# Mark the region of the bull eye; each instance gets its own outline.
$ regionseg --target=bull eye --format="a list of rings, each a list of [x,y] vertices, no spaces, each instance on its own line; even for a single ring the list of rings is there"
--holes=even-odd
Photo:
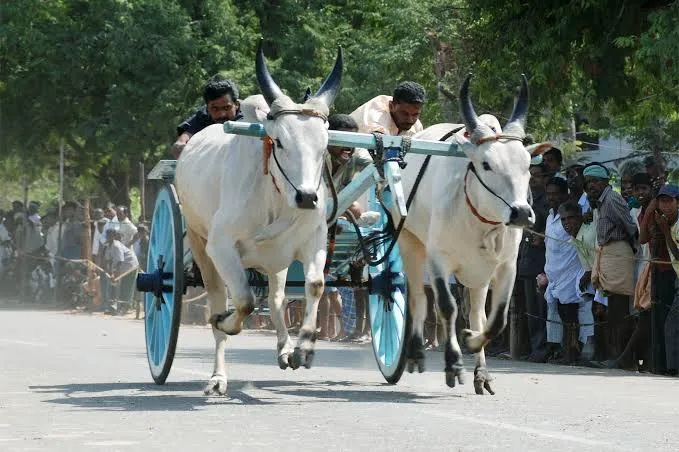
[[[284,148],[283,147],[279,139],[278,138],[274,141],[276,142],[276,146],[280,148]]]
[[[484,170],[487,171],[491,171],[491,168],[487,161],[486,163],[485,160],[482,165]]]

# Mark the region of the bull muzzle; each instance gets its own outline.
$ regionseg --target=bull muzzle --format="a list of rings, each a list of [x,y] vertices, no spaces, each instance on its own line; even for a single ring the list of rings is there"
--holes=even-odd
[[[316,192],[307,192],[297,191],[295,197],[295,201],[298,208],[303,209],[315,209],[318,201],[318,197]]]
[[[534,226],[535,222],[535,215],[533,209],[528,205],[522,205],[518,206],[511,206],[510,217],[508,225],[518,227],[525,228]]]

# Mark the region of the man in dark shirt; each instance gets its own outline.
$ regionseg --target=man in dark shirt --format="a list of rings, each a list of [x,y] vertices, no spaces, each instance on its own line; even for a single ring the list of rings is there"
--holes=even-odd
[[[175,159],[178,159],[184,147],[192,136],[208,126],[214,124],[241,119],[240,104],[238,98],[238,88],[232,81],[227,79],[221,80],[213,80],[208,82],[204,89],[203,96],[205,105],[184,121],[177,128],[178,138],[172,147],[171,151]]]
[[[547,307],[543,295],[537,292],[536,277],[544,271],[545,257],[545,247],[543,238],[526,230],[523,238],[518,257],[517,276],[517,296],[522,294],[525,304],[528,337],[530,345],[530,351],[529,360],[535,362],[546,362],[548,355],[546,348],[546,325],[544,320]],[[545,165],[541,163],[530,167],[531,178],[530,185],[533,201],[532,206],[535,213],[536,221],[533,230],[539,233],[544,233],[549,210],[545,189],[546,182],[549,178]]]

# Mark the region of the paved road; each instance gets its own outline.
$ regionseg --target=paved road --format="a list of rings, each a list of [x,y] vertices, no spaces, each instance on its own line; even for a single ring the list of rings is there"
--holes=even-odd
[[[228,341],[227,361],[230,365],[229,398],[203,397],[201,388],[211,371],[212,334],[206,327],[183,327],[173,370],[166,386],[153,386],[146,364],[142,322],[128,319],[42,311],[2,310],[0,314],[0,451],[59,450],[77,451],[104,450],[220,451],[263,450],[346,451],[455,450],[679,450],[679,380],[611,371],[490,360],[495,380],[496,396],[475,396],[471,383],[451,390],[444,385],[442,353],[428,354],[428,373],[405,375],[397,386],[385,385],[375,366],[370,346],[319,343],[314,368],[282,371],[275,365],[274,335],[262,332],[246,332]],[[473,363],[467,359],[469,373]]]

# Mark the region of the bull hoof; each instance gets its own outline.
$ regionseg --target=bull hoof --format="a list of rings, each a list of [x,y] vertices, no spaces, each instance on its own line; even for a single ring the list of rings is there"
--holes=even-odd
[[[407,358],[407,370],[409,373],[413,373],[417,368],[418,373],[423,373],[425,370],[425,359],[423,358]]]
[[[240,333],[242,329],[242,321],[238,321],[238,317],[235,311],[226,311],[219,314],[215,314],[211,316],[209,322],[213,328],[223,332],[228,335],[236,335]]]
[[[278,356],[278,364],[280,368],[280,369],[284,370],[288,368],[288,367],[292,367],[290,363],[291,355],[290,353],[284,353]]]
[[[451,388],[453,388],[457,385],[455,383],[464,384],[464,367],[460,365],[453,365],[450,369],[446,369],[445,372],[446,385]]]
[[[293,370],[303,366],[308,369],[310,368],[313,360],[314,354],[314,350],[303,350],[298,347],[296,347],[293,354],[290,360],[290,366]]]
[[[484,395],[484,388],[490,395],[495,395],[490,383],[493,379],[488,372],[486,368],[480,368],[476,367],[474,374],[474,385],[475,391],[477,395]]]
[[[474,353],[480,352],[487,342],[486,338],[484,333],[480,332],[476,332],[469,329],[464,329],[462,332],[462,336],[464,340],[465,345],[469,352]]]
[[[221,375],[213,375],[205,386],[203,391],[205,395],[225,395],[227,390],[227,380],[225,376]]]

